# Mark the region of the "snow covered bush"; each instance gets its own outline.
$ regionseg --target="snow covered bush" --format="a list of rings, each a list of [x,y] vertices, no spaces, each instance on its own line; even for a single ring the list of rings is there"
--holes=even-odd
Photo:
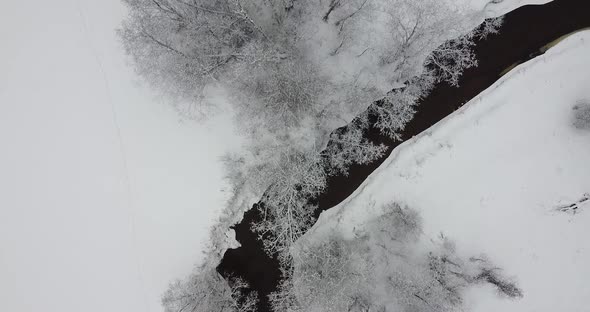
[[[406,206],[403,206],[396,202],[390,202],[383,205],[383,213],[380,218],[375,220],[372,222],[377,230],[371,232],[372,237],[381,241],[402,242],[414,241],[418,239],[422,230],[422,221],[417,211]]]
[[[301,260],[293,270],[293,275],[297,278],[289,279],[282,289],[271,297],[275,311],[305,311],[330,312],[351,311],[355,305],[366,305],[370,301],[365,291],[366,285],[370,284],[368,272],[365,266],[359,266],[362,262],[362,247],[355,241],[347,241],[338,236],[333,236],[325,241],[311,243],[297,250],[294,257]]]
[[[516,284],[513,280],[502,276],[500,269],[491,265],[489,261],[479,258],[470,258],[470,261],[474,262],[478,262],[480,270],[478,274],[472,277],[471,278],[471,282],[478,283],[487,283],[492,285],[496,287],[498,294],[511,298],[523,298],[523,292]]]
[[[395,303],[404,306],[406,310],[415,311],[459,311],[463,302],[462,293],[466,288],[476,284],[487,283],[495,286],[499,294],[512,298],[522,297],[522,292],[513,281],[502,276],[500,269],[492,266],[488,260],[484,257],[465,260],[456,255],[453,243],[445,237],[441,235],[440,239],[434,249],[428,252],[427,256],[423,256],[409,261],[402,260],[396,264],[396,268],[388,277],[389,290],[394,293]]]
[[[590,101],[586,100],[580,100],[573,108],[574,112],[573,121],[573,126],[578,129],[585,130],[590,130]]]
[[[424,239],[421,226],[421,218],[415,210],[391,201],[382,207],[383,213],[365,225],[363,230],[357,230],[352,238],[345,238],[336,232],[330,232],[320,237],[306,236],[293,249],[294,264],[289,279],[285,280],[280,290],[271,296],[275,311],[426,311],[431,312],[460,311],[463,303],[462,292],[471,285],[485,283],[495,286],[498,292],[509,297],[522,297],[522,291],[510,280],[502,276],[501,269],[494,267],[483,255],[466,260],[457,255],[453,242],[441,234],[436,240]]]
[[[582,211],[582,209],[586,204],[590,203],[590,193],[584,193],[579,199],[573,202],[558,205],[553,209],[556,211],[562,212],[574,215]]]

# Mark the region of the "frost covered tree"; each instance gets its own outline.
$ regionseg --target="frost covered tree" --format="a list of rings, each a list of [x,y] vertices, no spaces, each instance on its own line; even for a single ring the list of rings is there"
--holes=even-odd
[[[286,261],[287,252],[289,248],[315,221],[313,217],[314,207],[308,203],[308,200],[322,192],[326,184],[326,176],[324,170],[319,161],[313,154],[286,153],[282,156],[289,158],[278,163],[270,172],[274,177],[262,200],[261,210],[264,218],[253,226],[253,230],[259,234],[263,240],[265,248],[269,254],[278,253],[281,260]]]
[[[163,296],[162,300],[162,304],[166,312],[184,312],[182,311],[205,312],[215,311],[224,312],[251,312],[255,311],[258,300],[256,294],[252,292],[248,293],[248,284],[239,278],[231,279],[227,281],[220,276],[214,269],[204,269],[202,268],[183,281],[177,281],[171,284]]]
[[[415,112],[415,108],[419,100],[426,96],[433,83],[433,76],[426,74],[411,80],[405,85],[399,88],[394,89],[387,94],[383,99],[369,106],[368,113],[376,119],[374,126],[380,130],[384,134],[396,140],[401,140],[401,133],[404,129],[406,124],[412,119]]]
[[[368,126],[367,114],[363,114],[355,119],[345,128],[336,130],[331,134],[329,143],[322,154],[326,162],[326,167],[329,174],[341,174],[348,175],[348,169],[353,164],[367,164],[383,156],[387,149],[384,144],[376,145],[364,137],[364,132]]]
[[[433,75],[437,81],[446,81],[453,86],[458,86],[460,77],[464,70],[473,67],[477,66],[477,60],[472,49],[475,44],[475,40],[485,38],[491,34],[497,33],[503,21],[502,18],[485,19],[484,22],[472,31],[463,36],[450,40],[446,41],[430,53],[425,62],[425,66],[433,71]]]

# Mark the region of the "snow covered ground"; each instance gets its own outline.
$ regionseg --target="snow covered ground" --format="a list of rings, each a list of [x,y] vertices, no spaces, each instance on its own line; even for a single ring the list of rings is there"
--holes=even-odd
[[[403,203],[418,210],[423,217],[425,237],[435,239],[441,232],[456,242],[458,254],[466,258],[484,253],[509,276],[513,276],[524,292],[524,298],[517,300],[501,298],[488,286],[473,288],[465,295],[467,310],[476,312],[493,311],[588,311],[587,300],[590,296],[590,285],[587,280],[590,275],[590,202],[581,203],[577,215],[556,211],[558,207],[576,202],[590,192],[590,131],[573,128],[573,107],[582,99],[590,100],[590,30],[573,35],[552,48],[546,54],[519,66],[465,106],[424,133],[398,147],[384,164],[370,176],[356,192],[338,206],[322,214],[318,222],[306,236],[311,239],[332,228],[349,235],[380,214],[382,205],[392,201]]]
[[[201,244],[205,242],[210,224],[224,204],[226,195],[223,191],[222,172],[217,159],[227,147],[237,144],[228,119],[220,117],[204,125],[179,120],[177,113],[143,86],[137,84],[138,77],[127,67],[114,30],[125,15],[121,1],[59,0],[5,3],[0,13],[0,215],[0,311],[24,312],[161,311],[160,296],[172,279],[185,277],[200,260]]]
[[[553,0],[500,0],[495,3],[490,0],[467,0],[469,5],[476,8],[485,9],[488,17],[495,17],[503,15],[513,10],[525,5],[539,5],[547,3]]]

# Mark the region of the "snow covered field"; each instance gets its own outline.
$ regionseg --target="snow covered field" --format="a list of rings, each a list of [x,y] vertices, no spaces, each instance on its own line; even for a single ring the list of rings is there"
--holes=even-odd
[[[577,215],[560,212],[555,208],[577,202],[590,192],[590,131],[573,128],[573,107],[583,99],[590,100],[590,31],[584,31],[567,38],[545,54],[519,66],[462,108],[421,135],[397,148],[383,165],[371,175],[355,193],[338,206],[324,213],[306,237],[311,239],[332,228],[349,235],[380,214],[383,205],[394,200],[417,209],[423,218],[425,239],[435,239],[441,232],[456,243],[458,254],[466,258],[484,253],[508,276],[513,276],[524,292],[523,299],[515,300],[498,297],[489,285],[472,288],[465,296],[467,310],[479,312],[490,311],[587,311],[590,288],[587,279],[590,275],[590,242],[590,202],[580,203]]]
[[[227,147],[236,144],[228,119],[218,118],[204,125],[182,121],[166,102],[156,99],[151,91],[137,84],[138,77],[127,67],[114,30],[123,18],[124,10],[120,1],[59,0],[5,3],[0,16],[0,151],[0,311],[24,312],[125,311],[161,311],[160,296],[172,279],[185,277],[200,260],[201,243],[205,243],[210,225],[225,202],[219,157]]]

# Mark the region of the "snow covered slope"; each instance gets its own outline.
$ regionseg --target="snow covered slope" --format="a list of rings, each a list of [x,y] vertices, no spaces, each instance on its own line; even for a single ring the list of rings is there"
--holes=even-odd
[[[590,193],[590,131],[572,127],[574,107],[584,100],[590,103],[590,31],[584,31],[567,38],[545,54],[517,67],[479,96],[426,132],[398,147],[384,164],[370,176],[356,192],[338,206],[322,214],[319,221],[306,236],[312,238],[328,229],[335,229],[349,235],[380,213],[381,205],[391,201],[398,201],[418,210],[424,219],[424,235],[433,239],[442,232],[456,243],[460,255],[467,257],[483,252],[508,275],[512,275],[524,292],[524,298],[517,300],[498,298],[488,285],[471,289],[465,296],[468,311],[486,312],[499,311],[588,311],[587,300],[590,296],[590,285],[587,280],[590,275],[590,201],[579,204],[578,214],[559,212],[560,207],[578,202]]]
[[[161,312],[160,297],[172,279],[185,277],[201,259],[201,244],[206,242],[210,226],[225,203],[223,173],[218,158],[228,146],[236,144],[229,118],[220,118],[204,125],[180,121],[177,113],[164,101],[158,101],[150,91],[137,85],[138,78],[127,66],[115,30],[126,13],[120,1],[64,0],[48,1],[6,2],[0,13],[0,188],[0,311],[25,312],[140,312]]]
[[[464,1],[464,5],[466,5],[478,11],[483,10],[485,11],[487,17],[497,17],[505,14],[518,8],[522,6],[529,5],[539,5],[547,3],[553,0],[495,0],[497,1],[489,0],[457,0],[460,1]]]

